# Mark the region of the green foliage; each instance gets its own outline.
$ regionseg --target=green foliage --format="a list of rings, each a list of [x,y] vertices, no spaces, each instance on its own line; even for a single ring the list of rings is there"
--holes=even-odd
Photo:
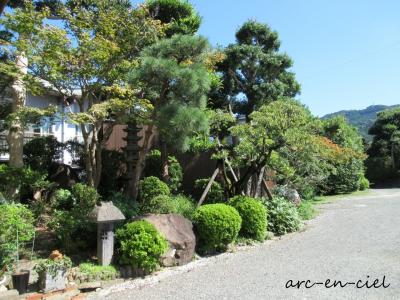
[[[302,220],[309,220],[315,217],[317,213],[316,209],[314,207],[310,201],[304,200],[302,200],[297,210],[299,215]]]
[[[6,265],[8,266],[15,261],[17,248],[17,234],[18,236],[19,249],[23,251],[24,243],[32,240],[35,232],[34,221],[34,217],[31,211],[26,206],[19,204],[0,204],[0,268]]]
[[[242,223],[241,228],[239,234],[244,237],[249,238],[260,241],[262,241],[265,239],[267,226],[267,212],[265,206],[258,200],[250,197],[242,196],[235,196],[229,200],[228,204],[232,206],[237,210],[240,215],[242,219]]]
[[[72,208],[73,204],[72,194],[69,190],[65,189],[59,189],[54,192],[52,199],[52,207],[55,209],[68,209]]]
[[[176,213],[181,215],[190,220],[192,219],[194,213],[196,208],[195,204],[192,199],[183,195],[176,195],[178,196],[173,196],[171,200],[174,207],[174,209],[173,213]]]
[[[299,230],[301,226],[300,216],[295,206],[283,198],[279,197],[275,197],[270,201],[266,200],[265,203],[268,213],[268,230],[272,232],[277,235],[282,235]]]
[[[369,189],[370,185],[369,180],[363,176],[360,179],[359,184],[359,188],[361,191]]]
[[[243,114],[249,116],[252,111],[262,106],[283,97],[293,97],[300,91],[300,85],[296,82],[294,74],[289,71],[292,64],[291,59],[285,54],[279,52],[280,43],[278,39],[278,35],[276,31],[272,31],[267,25],[250,20],[244,23],[236,33],[236,44],[231,44],[225,49],[224,53],[226,57],[224,61],[220,63],[218,69],[222,74],[223,88],[222,93],[225,98],[231,99],[234,105],[235,111]]]
[[[140,198],[144,204],[145,203],[148,202],[155,197],[161,195],[169,196],[170,194],[170,190],[167,184],[163,182],[159,179],[157,177],[151,176],[147,177],[140,181]]]
[[[47,136],[45,137],[38,137],[31,140],[24,145],[24,160],[27,166],[31,167],[34,170],[47,171],[52,162],[59,160],[61,157],[63,146],[55,137],[51,136]]]
[[[124,174],[124,166],[125,160],[124,153],[120,151],[102,149],[102,171],[100,183],[98,187],[98,191],[103,197],[107,197],[111,195],[115,191],[120,190],[122,185],[122,178]]]
[[[339,116],[331,119],[324,120],[322,124],[323,135],[339,147],[340,147],[338,155],[329,161],[332,168],[330,174],[320,185],[321,192],[328,194],[336,194],[353,192],[359,189],[361,177],[364,177],[364,162],[365,156],[363,155],[364,149],[362,138],[354,126],[349,125],[344,117]]]
[[[171,197],[168,195],[164,195],[160,194],[162,195],[158,195],[151,198],[145,202],[140,206],[140,212],[143,214],[151,213],[156,214],[166,214],[173,213],[174,211],[174,205],[173,205]]]
[[[156,214],[165,214],[174,213],[179,214],[189,219],[191,219],[195,210],[195,205],[193,201],[189,198],[183,195],[173,196],[163,195],[159,195],[154,197],[150,200],[146,202],[139,206],[140,213],[143,214],[151,213]]]
[[[175,35],[168,39],[161,40],[142,51],[140,64],[136,70],[132,71],[130,81],[132,85],[141,85],[144,98],[149,99],[154,109],[152,116],[148,122],[156,125],[159,131],[161,141],[178,150],[188,151],[191,138],[200,132],[208,132],[208,126],[207,116],[204,111],[207,100],[207,93],[210,87],[210,78],[206,63],[209,47],[207,40],[199,36]]]
[[[237,210],[230,206],[225,204],[208,204],[200,207],[196,210],[193,216],[193,222],[195,226],[196,233],[198,240],[199,252],[220,251],[225,251],[229,243],[234,242],[237,237],[241,227],[242,220]]]
[[[44,189],[48,187],[50,183],[46,179],[47,176],[37,171],[33,171],[32,169],[28,168],[20,168],[10,167],[4,164],[0,164],[0,193],[2,193],[6,199],[18,201],[25,199],[31,196],[34,191]]]
[[[369,131],[369,134],[373,135],[373,140],[371,145],[367,152],[368,154],[368,158],[366,162],[368,179],[374,183],[380,183],[390,179],[399,178],[400,162],[400,108],[390,109],[379,113],[377,119]]]
[[[112,278],[115,278],[118,273],[117,269],[113,266],[109,265],[110,266],[104,266],[96,265],[92,263],[82,263],[80,264],[79,265],[79,272],[83,274],[88,275],[89,278],[99,278],[102,280],[108,280]]]
[[[127,224],[116,232],[116,238],[119,244],[120,263],[130,265],[134,268],[143,269],[150,272],[155,270],[159,264],[160,257],[164,254],[168,247],[168,244],[164,237],[158,233],[155,227],[147,221],[138,221]]]
[[[212,184],[210,189],[207,195],[204,203],[212,204],[213,203],[219,203],[224,201],[224,191],[220,184],[217,182],[215,180]],[[204,178],[202,179],[197,179],[194,186],[195,188],[195,195],[197,199],[201,199],[200,198],[207,185],[209,181],[209,178]]]
[[[159,20],[167,25],[165,32],[167,37],[171,37],[175,34],[195,34],[199,28],[201,23],[201,18],[194,9],[192,5],[188,1],[184,0],[150,0],[145,3],[149,7],[150,13],[155,19]]]
[[[172,192],[177,192],[181,186],[182,182],[183,175],[182,168],[177,160],[175,156],[168,155],[169,175],[168,185]],[[145,176],[153,176],[157,177],[161,180],[162,167],[161,156],[161,152],[158,150],[152,150],[147,156],[144,170]]]
[[[39,275],[40,276],[44,276],[41,274],[46,273],[51,275],[54,277],[56,276],[58,271],[66,271],[70,268],[72,267],[72,263],[71,259],[67,256],[64,255],[61,259],[45,259],[39,260],[37,264],[35,265],[34,269]]]
[[[127,220],[128,220],[139,215],[139,207],[137,203],[131,199],[127,198],[123,193],[119,192],[115,192],[115,193],[111,195],[108,199],[108,201],[112,201],[115,206],[121,210]]]
[[[60,245],[67,251],[78,251],[85,249],[94,245],[96,239],[95,228],[95,224],[91,222],[88,217],[89,214],[96,204],[100,197],[96,190],[94,188],[78,183],[73,186],[71,190],[71,197],[65,192],[59,192],[68,199],[67,203],[68,207],[54,210],[52,218],[48,225],[55,233]]]

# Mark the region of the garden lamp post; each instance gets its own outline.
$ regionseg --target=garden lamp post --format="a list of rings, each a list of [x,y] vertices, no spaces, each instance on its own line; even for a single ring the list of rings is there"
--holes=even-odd
[[[114,223],[125,220],[125,217],[119,209],[113,205],[111,201],[109,202],[102,202],[93,209],[89,216],[91,220],[97,224],[97,254],[98,260],[100,265],[105,266],[109,265],[112,261],[114,249]]]

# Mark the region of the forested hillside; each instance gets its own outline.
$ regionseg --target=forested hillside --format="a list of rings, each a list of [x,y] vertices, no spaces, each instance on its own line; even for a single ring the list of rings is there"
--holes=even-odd
[[[399,107],[400,105],[387,106],[385,105],[372,105],[362,110],[344,110],[328,114],[321,118],[326,119],[339,115],[343,115],[348,121],[351,124],[358,128],[361,134],[367,141],[371,141],[372,137],[368,134],[368,130],[372,125],[375,121],[377,117],[377,113],[384,110]]]

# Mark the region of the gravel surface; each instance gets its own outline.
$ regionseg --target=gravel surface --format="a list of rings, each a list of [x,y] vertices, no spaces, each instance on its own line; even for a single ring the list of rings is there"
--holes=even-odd
[[[317,218],[308,222],[304,231],[287,235],[281,238],[252,247],[246,247],[233,254],[225,254],[197,261],[189,265],[164,271],[155,276],[150,276],[144,279],[128,281],[92,295],[96,299],[256,299],[400,299],[400,189],[373,190],[366,196],[353,196],[327,204],[320,205],[321,213]],[[366,281],[370,284],[379,278],[379,286],[382,282],[385,275],[385,285],[391,284],[386,288],[356,288],[355,284],[349,284],[344,287],[324,287],[326,280],[348,282]],[[294,282],[310,280],[309,285],[315,282],[322,282],[310,288],[285,288],[288,279]]]

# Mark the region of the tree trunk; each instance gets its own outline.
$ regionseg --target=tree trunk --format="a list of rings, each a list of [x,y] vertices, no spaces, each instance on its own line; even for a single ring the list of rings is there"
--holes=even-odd
[[[163,181],[167,183],[169,182],[169,171],[168,158],[168,154],[167,143],[161,140],[160,144],[161,148],[161,176]]]
[[[148,151],[150,145],[153,139],[153,133],[154,125],[149,125],[146,130],[144,134],[143,143],[142,147],[140,149],[138,159],[135,168],[133,178],[129,181],[128,186],[129,196],[136,200],[138,195],[139,183],[143,170],[145,166],[145,161]]]
[[[257,183],[254,195],[255,198],[259,197],[261,193],[261,186],[264,176],[265,167],[263,167],[260,172],[259,174]]]
[[[24,125],[20,119],[16,116],[11,122],[7,139],[8,144],[9,148],[9,165],[13,167],[23,167],[23,145],[24,129]],[[12,107],[12,112],[15,113],[25,106],[26,100],[26,90],[25,85],[22,79],[27,73],[28,60],[24,52],[20,52],[16,57],[15,65],[20,73],[11,86],[11,91],[13,100]]]

